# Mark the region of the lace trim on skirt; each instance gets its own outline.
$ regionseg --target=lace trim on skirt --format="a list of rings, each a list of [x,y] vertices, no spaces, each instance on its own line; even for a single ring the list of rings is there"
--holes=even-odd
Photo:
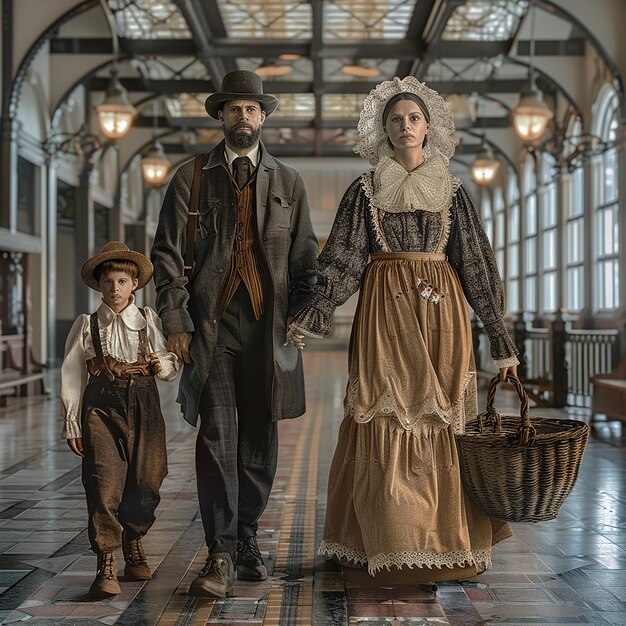
[[[474,565],[481,568],[488,569],[492,567],[491,550],[464,550],[445,553],[411,552],[406,552],[386,554],[379,554],[368,560],[365,551],[355,550],[337,543],[322,541],[317,554],[330,558],[335,557],[359,566],[367,564],[369,574],[373,575],[385,568],[390,570],[392,566],[401,567],[435,567],[440,568],[447,567],[451,569],[455,567],[462,567]]]

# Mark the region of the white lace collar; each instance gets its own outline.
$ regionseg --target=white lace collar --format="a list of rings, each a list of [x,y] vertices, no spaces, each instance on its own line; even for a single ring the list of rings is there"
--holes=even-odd
[[[134,302],[134,296],[131,295],[129,303],[120,313],[115,313],[104,301],[97,310],[99,326],[103,327],[109,327],[116,319],[120,319],[127,328],[134,331],[138,331],[146,327],[147,323],[141,312]]]
[[[376,166],[373,177],[374,191],[370,201],[374,207],[393,213],[410,212],[421,210],[432,212],[440,212],[448,209],[452,199],[452,177],[449,171],[447,161],[438,154],[434,154],[421,165],[411,172],[407,172],[403,166],[390,157],[383,157]]]

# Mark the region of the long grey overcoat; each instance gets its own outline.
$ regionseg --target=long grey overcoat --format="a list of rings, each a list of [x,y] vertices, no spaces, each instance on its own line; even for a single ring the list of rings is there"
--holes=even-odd
[[[194,163],[193,159],[181,165],[169,184],[161,210],[151,257],[155,267],[156,303],[166,336],[174,332],[193,332],[190,350],[192,361],[183,368],[178,397],[185,420],[196,425],[200,396],[212,364],[218,329],[217,300],[227,270],[234,240],[236,201],[224,154],[224,141],[207,154],[203,170],[198,223],[194,254],[195,266],[189,280],[183,276],[183,257],[186,246],[186,225]],[[304,382],[301,353],[292,345],[284,346],[287,316],[299,312],[308,297],[306,293],[315,281],[314,264],[320,249],[312,227],[307,196],[303,181],[296,171],[270,156],[262,145],[256,180],[256,220],[259,248],[269,268],[271,283],[266,302],[266,382],[272,420],[298,417],[305,412]]]

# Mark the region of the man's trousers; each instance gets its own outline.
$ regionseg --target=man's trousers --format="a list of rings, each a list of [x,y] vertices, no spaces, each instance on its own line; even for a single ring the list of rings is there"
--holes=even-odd
[[[196,447],[196,466],[199,503],[209,554],[228,552],[234,560],[236,555],[236,541],[256,535],[259,518],[266,506],[275,475],[278,449],[277,425],[272,422],[266,390],[266,363],[272,361],[271,348],[266,347],[265,320],[255,320],[248,294],[244,285],[240,285],[219,322],[219,331],[214,360],[200,401],[200,423]]]

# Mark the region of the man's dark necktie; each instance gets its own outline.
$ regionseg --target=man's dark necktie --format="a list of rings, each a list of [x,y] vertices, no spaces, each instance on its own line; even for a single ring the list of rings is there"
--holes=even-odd
[[[251,161],[247,156],[235,158],[232,163],[234,179],[239,189],[243,189],[250,177]]]

